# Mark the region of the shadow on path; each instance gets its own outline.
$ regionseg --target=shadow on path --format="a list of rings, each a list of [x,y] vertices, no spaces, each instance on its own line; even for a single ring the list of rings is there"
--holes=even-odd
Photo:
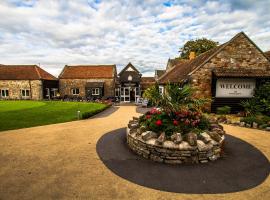
[[[97,114],[90,118],[90,119],[93,118],[102,118],[107,117],[118,110],[119,108],[120,107],[112,106],[111,107]]]
[[[238,138],[226,134],[225,156],[217,161],[211,162],[205,164],[181,165],[169,165],[160,163],[156,163],[150,160],[145,159],[133,153],[128,147],[126,143],[126,129],[122,128],[103,135],[98,142],[96,148],[99,156],[103,162],[111,171],[119,176],[132,182],[143,186],[159,190],[178,193],[201,194],[206,194],[227,193],[240,191],[250,189],[260,184],[266,179],[269,174],[270,168],[269,162],[265,156],[256,148],[250,144]]]

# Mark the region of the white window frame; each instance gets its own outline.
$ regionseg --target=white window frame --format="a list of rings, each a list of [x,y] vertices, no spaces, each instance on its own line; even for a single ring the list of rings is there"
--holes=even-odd
[[[10,97],[9,96],[9,89],[0,89],[0,96],[4,98]],[[5,94],[3,95],[2,96],[2,92],[3,90]],[[8,92],[8,96],[7,94]]]
[[[98,88],[92,88],[92,94],[93,96],[97,96],[100,95],[100,89]]]
[[[80,93],[80,89],[78,88],[72,88],[71,91],[72,95],[79,95]],[[77,92],[78,90],[78,94]]]
[[[30,97],[30,89],[21,89],[21,95],[23,98],[27,98]],[[26,95],[27,93],[28,90],[28,95]],[[23,93],[24,91],[24,95]]]
[[[164,93],[164,86],[159,86],[159,92],[162,96]]]
[[[51,89],[52,95],[52,97],[57,97],[57,93],[58,89],[57,88],[53,88]]]
[[[46,97],[50,97],[50,92],[49,88],[46,88]]]

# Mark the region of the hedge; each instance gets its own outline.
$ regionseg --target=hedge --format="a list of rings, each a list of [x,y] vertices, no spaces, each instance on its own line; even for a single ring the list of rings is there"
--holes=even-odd
[[[81,114],[81,118],[83,119],[87,119],[105,110],[112,105],[110,104],[106,104],[106,106],[102,108],[94,110],[95,111],[84,112]]]

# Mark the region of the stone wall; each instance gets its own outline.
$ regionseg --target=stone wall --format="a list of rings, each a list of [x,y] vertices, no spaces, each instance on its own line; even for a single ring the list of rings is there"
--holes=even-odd
[[[43,96],[42,89],[42,81],[40,80],[0,80],[0,89],[8,89],[9,91],[9,97],[6,99],[26,99],[41,100]],[[23,89],[29,89],[30,91],[30,97],[28,98],[23,98],[21,94],[21,90]]]
[[[202,140],[197,140],[197,144],[194,146],[189,145],[189,143],[183,140],[180,144],[176,144],[172,141],[167,140],[162,144],[158,144],[156,138],[152,138],[144,140],[141,135],[138,135],[136,131],[127,128],[127,142],[129,146],[135,153],[153,161],[171,164],[192,163],[204,163],[218,159],[221,155],[225,136],[221,136],[219,142],[214,140],[209,137],[209,141],[206,145]]]
[[[190,82],[197,90],[196,96],[201,97],[212,98],[211,84],[212,86],[212,73],[213,69],[218,68],[239,69],[237,68],[254,69],[262,69],[266,71],[270,69],[270,63],[256,47],[253,43],[252,44],[244,34],[241,34],[237,37],[215,56],[210,60],[203,66],[192,74],[190,78]]]
[[[114,79],[59,79],[59,88],[60,94],[63,98],[66,95],[72,95],[71,90],[73,88],[79,88],[80,93],[79,96],[81,97],[85,97],[85,87],[88,81],[89,82],[104,82],[104,96],[107,97],[114,96],[115,88],[115,83]]]

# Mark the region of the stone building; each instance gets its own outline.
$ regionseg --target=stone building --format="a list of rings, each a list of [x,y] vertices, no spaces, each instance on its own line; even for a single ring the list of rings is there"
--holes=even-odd
[[[0,65],[0,99],[28,99],[37,100],[48,99],[53,98],[57,96],[58,88],[58,80],[53,76],[36,65]]]
[[[270,59],[270,51],[265,51],[267,52],[264,52],[266,56]]]
[[[160,77],[158,81],[161,86],[169,82],[180,84],[190,83],[196,90],[195,96],[212,99],[211,107],[207,108],[213,112],[216,112],[217,107],[221,107],[227,105],[231,107],[233,112],[237,112],[242,109],[239,104],[240,102],[253,96],[254,89],[266,80],[270,80],[270,60],[246,34],[242,32],[240,32],[229,41],[194,58],[189,60],[185,60],[168,69],[165,74]]]
[[[84,98],[92,100],[104,98],[114,97],[115,87],[117,75],[116,66],[114,65],[82,65],[74,66],[66,65],[59,76],[59,87],[60,93],[62,98],[73,97],[77,97]]]

